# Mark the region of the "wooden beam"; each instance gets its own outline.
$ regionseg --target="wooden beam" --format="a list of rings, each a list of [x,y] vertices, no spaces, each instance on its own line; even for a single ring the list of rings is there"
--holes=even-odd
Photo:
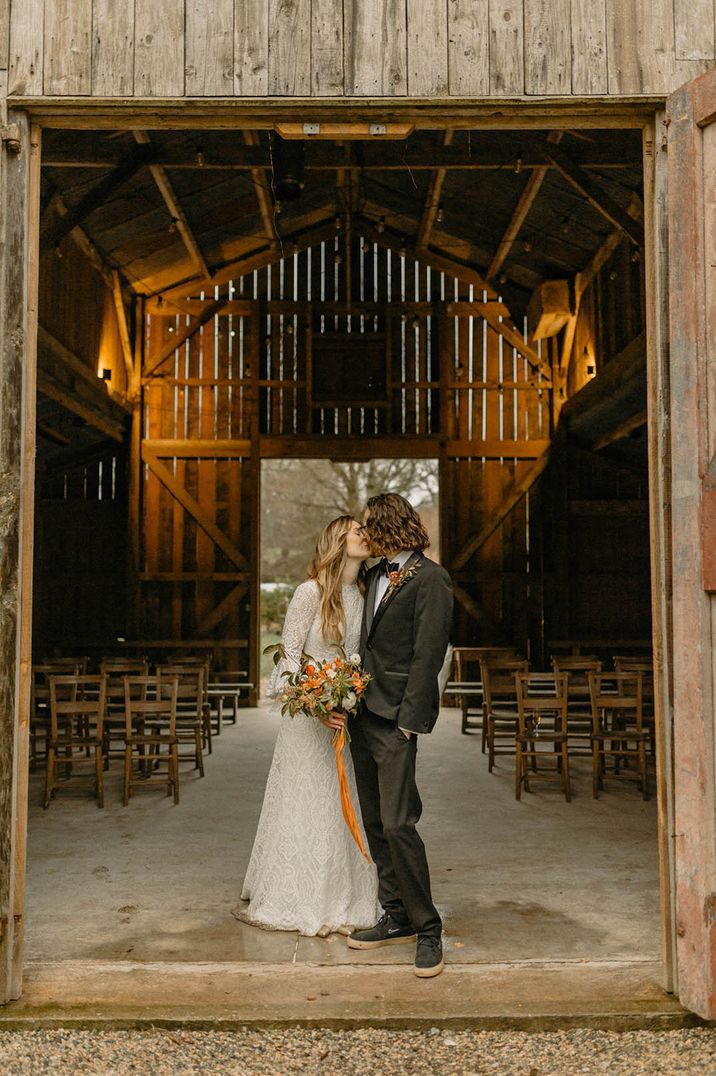
[[[438,168],[431,177],[426,195],[423,211],[417,235],[416,247],[425,249],[429,244],[431,231],[439,209],[442,190],[447,172],[445,168]],[[446,130],[443,135],[443,146],[450,146],[455,133],[451,130]]]
[[[221,582],[234,582],[243,581],[249,578],[249,573],[245,571],[224,572],[178,571],[144,571],[139,573],[139,579],[143,582],[170,583],[206,581]]]
[[[42,372],[38,372],[37,379],[37,388],[40,393],[48,398],[53,400],[72,413],[83,419],[90,425],[104,433],[113,440],[123,444],[125,437],[125,432],[123,424],[100,413],[97,408],[83,403],[65,389],[55,383]]]
[[[97,246],[89,237],[80,225],[75,225],[70,232],[69,236],[78,248],[85,256],[102,278],[107,287],[111,289],[113,285],[112,278],[112,269]],[[48,210],[52,209],[60,216],[64,218],[69,211],[59,192],[55,192],[52,196],[48,205]]]
[[[250,173],[265,235],[274,249],[278,244],[278,236],[275,221],[274,203],[269,188],[267,177],[267,170],[271,165],[271,157],[268,153],[265,167],[252,167]],[[247,146],[258,147],[259,143],[258,131],[246,130],[242,133]]]
[[[143,371],[143,379],[148,381],[156,372],[173,354],[199,331],[204,324],[211,320],[214,316],[226,303],[228,299],[219,299],[211,303],[199,317],[195,319],[173,339],[166,344]]]
[[[119,165],[85,195],[76,206],[68,211],[66,215],[51,228],[42,238],[43,247],[57,246],[70,232],[95,210],[105,202],[112,192],[124,184],[151,160],[152,146],[137,146]]]
[[[217,546],[221,549],[232,562],[242,569],[247,567],[246,559],[242,553],[216,525],[213,521],[206,516],[198,503],[177,481],[174,476],[164,464],[143,443],[142,448],[142,460],[147,464],[154,475],[158,478],[173,497],[179,502]]]
[[[197,458],[216,459],[243,458],[251,455],[252,445],[250,440],[217,440],[195,439],[180,440],[174,439],[145,439],[143,443],[143,448],[160,458]]]
[[[208,278],[211,274],[182,207],[176,195],[163,167],[155,163],[150,162],[148,166],[156,185],[160,192],[174,224],[182,239],[186,249],[197,273]],[[149,134],[144,130],[136,129],[133,133],[136,142],[143,146],[151,146],[151,140]]]
[[[505,155],[498,146],[482,145],[478,154],[473,154],[461,147],[443,148],[451,145],[454,129],[447,127],[444,133],[451,136],[449,142],[427,148],[405,143],[398,147],[395,143],[364,143],[361,149],[361,158],[346,165],[353,173],[377,171],[446,171],[480,172],[506,168]],[[184,149],[157,148],[153,161],[166,170],[197,171],[265,171],[271,167],[270,151],[255,139],[243,146],[234,142],[219,156],[205,150],[199,162],[195,154],[187,155]],[[63,156],[61,147],[55,146],[43,162],[43,167],[62,169],[108,169],[116,167],[120,160],[117,154],[93,147],[91,151],[78,155],[73,146],[67,145],[67,155]],[[637,169],[641,167],[640,155],[625,157],[609,145],[587,145],[580,147],[578,164],[585,169]],[[335,144],[322,144],[306,141],[304,171],[317,173],[332,172],[344,167],[335,151]],[[521,154],[521,167],[525,171],[545,168],[544,159],[538,147],[528,146]],[[258,133],[253,129],[248,134]]]
[[[593,451],[599,451],[611,444],[628,436],[634,431],[646,425],[647,421],[647,411],[645,409],[625,420],[608,433],[597,439],[591,446]]]
[[[509,254],[513,243],[517,237],[528,214],[536,198],[550,168],[550,164],[546,164],[533,170],[513,212],[512,216],[488,268],[486,274],[486,278],[490,283],[498,273]],[[562,136],[562,132],[554,131],[547,136],[547,143],[557,144]]]
[[[131,396],[134,378],[134,364],[133,353],[120,279],[118,273],[115,269],[112,273],[112,288],[117,322],[127,379],[127,395]]]
[[[591,176],[572,160],[564,150],[556,146],[542,149],[546,159],[552,163],[560,173],[589,203],[593,207],[622,232],[638,247],[642,247],[644,243],[644,233],[643,226],[636,222]]]
[[[544,471],[549,461],[550,453],[548,449],[534,465],[513,487],[507,494],[498,509],[490,514],[490,518],[477,535],[470,539],[455,557],[450,566],[450,570],[460,570],[504,521],[513,509],[526,494]]]
[[[195,629],[195,635],[200,638],[208,636],[216,627],[236,606],[248,590],[245,581],[237,584],[215,608],[202,619]]]
[[[482,622],[485,618],[484,613],[480,606],[462,586],[454,583],[453,586],[453,593],[455,598],[470,616],[478,622]]]
[[[623,239],[623,231],[617,227],[604,241],[590,261],[582,271],[578,273],[575,279],[575,289],[578,299],[608,261]],[[626,211],[636,221],[643,219],[643,204],[638,195],[634,194]]]
[[[195,293],[208,286],[216,286],[276,262],[281,255],[275,246],[259,240],[256,245],[240,256],[213,268],[211,280],[203,280],[196,278],[184,279],[173,283],[162,289],[161,294],[164,299],[186,298],[188,293]],[[323,206],[306,215],[295,230],[280,236],[283,246],[294,244],[298,250],[302,250],[334,234],[335,203]]]

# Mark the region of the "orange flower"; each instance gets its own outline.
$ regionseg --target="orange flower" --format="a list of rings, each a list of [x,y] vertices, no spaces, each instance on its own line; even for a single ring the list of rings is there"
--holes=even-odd
[[[307,674],[311,675],[315,673],[316,670],[314,665],[310,664],[308,665],[307,665],[305,670]]]

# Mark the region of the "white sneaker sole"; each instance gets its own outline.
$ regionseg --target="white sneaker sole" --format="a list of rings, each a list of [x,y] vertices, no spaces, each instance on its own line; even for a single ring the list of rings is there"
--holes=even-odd
[[[415,967],[414,972],[417,977],[426,978],[434,977],[440,974],[444,968],[444,961],[441,961],[439,964],[431,968],[421,968]]]
[[[366,950],[379,948],[387,945],[391,945],[407,943],[415,943],[417,940],[417,935],[412,935],[375,941],[361,941],[348,936],[347,943],[348,947],[359,950]]]

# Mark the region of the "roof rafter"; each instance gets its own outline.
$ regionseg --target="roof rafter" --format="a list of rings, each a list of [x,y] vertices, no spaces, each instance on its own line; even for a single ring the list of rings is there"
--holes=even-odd
[[[550,166],[546,164],[533,170],[524,189],[521,194],[510,221],[487,270],[485,278],[489,281],[493,280],[501,268],[509,254],[511,249],[548,173]],[[556,143],[562,138],[562,131],[553,131],[548,135],[547,142]]]
[[[156,185],[160,192],[172,219],[172,223],[176,228],[180,235],[191,260],[198,272],[205,276],[211,276],[208,267],[182,207],[167,176],[163,166],[149,161],[148,166]],[[151,146],[151,140],[149,134],[143,130],[136,129],[132,132],[136,142],[143,146]]]
[[[420,249],[429,246],[430,236],[440,205],[441,194],[446,174],[446,168],[438,168],[431,177],[428,188],[421,220],[418,231],[417,245]],[[449,146],[453,140],[454,132],[446,129],[443,136],[443,146]]]
[[[42,238],[43,247],[56,246],[76,227],[104,202],[112,192],[127,182],[151,160],[152,146],[138,146],[121,161],[118,165],[83,197],[76,206],[68,210],[67,214],[46,231]]]
[[[595,209],[620,230],[637,246],[644,246],[644,227],[632,217],[583,169],[559,146],[545,147],[542,151],[546,159],[554,165],[566,181],[580,193],[588,202]]]

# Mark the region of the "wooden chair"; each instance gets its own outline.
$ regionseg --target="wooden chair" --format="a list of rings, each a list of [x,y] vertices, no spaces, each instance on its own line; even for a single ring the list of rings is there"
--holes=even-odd
[[[655,708],[653,659],[650,653],[641,655],[615,655],[613,659],[615,670],[619,673],[638,672],[642,674],[642,695],[643,717],[644,723],[649,733],[649,740],[650,756],[655,757]]]
[[[502,754],[514,754],[518,718],[515,679],[515,673],[528,673],[529,667],[528,661],[515,658],[489,658],[481,660],[481,675],[483,690],[483,720],[486,724],[486,741],[488,756],[488,771],[492,772],[496,756]]]
[[[213,712],[209,695],[209,684],[211,669],[211,659],[208,655],[205,659],[194,656],[181,655],[161,665],[157,665],[157,671],[161,668],[171,668],[175,667],[179,670],[203,670],[203,676],[202,686],[203,696],[202,720],[203,724],[203,743],[209,754],[213,753],[213,734],[220,735],[222,722],[219,708],[217,706],[217,716],[216,727],[212,724]]]
[[[125,701],[125,752],[123,802],[126,807],[135,787],[143,789],[160,786],[166,788],[167,795],[173,795],[175,805],[179,803],[179,774],[178,741],[176,729],[178,685],[176,679],[169,680],[154,676],[131,677],[127,675],[124,679]]]
[[[637,779],[644,800],[648,800],[649,794],[646,755],[646,747],[649,735],[643,721],[642,676],[641,672],[589,674],[593,729],[592,736],[593,797],[598,799],[599,791],[603,789],[607,758],[613,760],[613,776]],[[636,771],[629,766],[630,762],[636,762]]]
[[[516,800],[520,800],[522,788],[530,792],[529,782],[534,779],[551,779],[555,777],[560,781],[567,803],[571,800],[568,741],[568,675],[564,673],[532,673],[515,673],[515,681],[518,711],[518,728],[516,736],[515,781]],[[543,761],[550,757],[557,763],[554,772],[540,769],[537,764],[539,759]],[[552,751],[539,750],[538,745],[544,743],[551,745]],[[529,762],[533,766],[530,774]]]
[[[178,743],[192,743],[192,755],[179,755],[180,760],[188,757],[192,757],[201,777],[204,777],[203,746],[207,723],[210,727],[210,711],[204,695],[204,666],[187,665],[158,665],[156,671],[160,681],[177,681],[177,705],[176,728]]]
[[[82,661],[69,662],[66,658],[33,665],[31,677],[30,718],[30,769],[34,770],[40,757],[39,742],[42,738],[44,745],[44,757],[47,757],[47,743],[50,731],[50,692],[49,679],[50,675],[69,675],[76,676],[82,674]]]
[[[589,685],[589,672],[598,673],[602,671],[602,661],[595,656],[552,656],[552,669],[556,674],[568,673],[568,715],[567,720],[569,753],[574,756],[592,756],[592,724],[591,701]]]
[[[457,684],[456,695],[462,713],[461,732],[468,735],[470,731],[480,730],[482,735],[482,753],[486,748],[486,724],[484,718],[484,695],[482,686],[480,661],[496,658],[507,658],[516,656],[514,649],[509,647],[455,647],[453,654],[455,678]],[[463,694],[459,692],[459,686],[469,685],[470,691]]]
[[[77,767],[86,764],[89,757],[93,756],[93,775],[99,807],[104,807],[103,727],[106,701],[106,683],[104,677],[50,674],[49,679],[50,703],[50,726],[47,744],[47,766],[43,807],[47,808],[60,785],[57,772],[61,766],[65,772],[64,788],[75,779],[86,780],[87,774],[77,775]]]
[[[105,770],[109,767],[111,758],[125,758],[125,699],[124,676],[146,676],[148,672],[148,662],[144,659],[125,658],[104,658],[100,664],[100,671],[107,679],[107,702],[105,722],[105,746],[104,750]]]

